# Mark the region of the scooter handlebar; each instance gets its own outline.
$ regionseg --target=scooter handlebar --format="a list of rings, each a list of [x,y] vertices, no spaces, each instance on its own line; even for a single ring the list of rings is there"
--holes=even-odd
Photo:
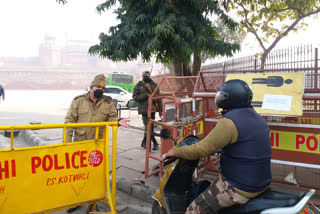
[[[166,166],[174,162],[174,160],[175,162],[177,158],[175,157],[166,157],[164,158],[164,162],[163,166]]]

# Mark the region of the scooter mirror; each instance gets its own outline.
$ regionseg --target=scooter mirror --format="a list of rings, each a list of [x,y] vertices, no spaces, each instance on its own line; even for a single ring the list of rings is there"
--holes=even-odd
[[[168,129],[162,129],[160,132],[160,137],[164,139],[168,139],[172,138],[172,134],[170,130]]]

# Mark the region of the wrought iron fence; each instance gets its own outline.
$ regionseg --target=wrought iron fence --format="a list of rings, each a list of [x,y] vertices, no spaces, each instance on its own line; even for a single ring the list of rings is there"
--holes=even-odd
[[[271,51],[266,59],[264,69],[282,69],[305,68],[311,68],[318,67],[320,60],[318,56],[318,48],[314,48],[311,44],[307,45],[303,45],[273,50],[275,51]],[[260,69],[261,63],[259,56],[248,56],[240,58],[234,59],[227,61],[213,64],[204,66],[202,68],[203,71],[209,70],[212,71],[242,70],[256,70]]]

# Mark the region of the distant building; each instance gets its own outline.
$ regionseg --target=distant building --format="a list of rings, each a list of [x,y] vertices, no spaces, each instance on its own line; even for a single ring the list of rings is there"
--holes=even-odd
[[[47,35],[46,34],[44,43],[40,44],[39,47],[39,51],[40,65],[46,67],[53,67],[58,66],[61,64],[60,55],[60,51],[58,47],[56,45],[56,38],[53,36]]]
[[[85,40],[67,40],[63,46],[59,47],[57,44],[56,37],[48,34],[44,36],[44,41],[39,46],[39,57],[0,57],[0,68],[28,67],[32,69],[41,69],[45,68],[48,69],[71,70],[75,71],[88,70],[103,72],[107,73],[116,72],[121,72],[132,73],[141,78],[141,71],[148,70],[152,71],[152,76],[163,72],[164,67],[160,64],[154,63],[153,62],[149,63],[144,62],[140,59],[133,61],[120,61],[114,62],[106,58],[101,58],[97,55],[91,56],[88,52],[89,48],[93,45],[92,42]]]
[[[65,45],[61,50],[61,64],[64,65],[75,67],[96,67],[96,66],[98,62],[99,58],[95,56],[90,56],[88,53],[89,48],[93,45],[88,41],[78,40],[68,40]]]

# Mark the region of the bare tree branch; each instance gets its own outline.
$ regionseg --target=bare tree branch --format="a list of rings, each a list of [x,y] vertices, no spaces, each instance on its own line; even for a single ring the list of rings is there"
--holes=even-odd
[[[242,4],[242,2],[238,4],[243,10],[245,14],[245,22],[243,22],[241,23],[245,25],[247,29],[249,29],[251,33],[253,33],[256,38],[258,41],[263,50],[265,51],[266,49],[262,41],[258,35],[256,31],[252,25],[248,20],[248,12]]]

